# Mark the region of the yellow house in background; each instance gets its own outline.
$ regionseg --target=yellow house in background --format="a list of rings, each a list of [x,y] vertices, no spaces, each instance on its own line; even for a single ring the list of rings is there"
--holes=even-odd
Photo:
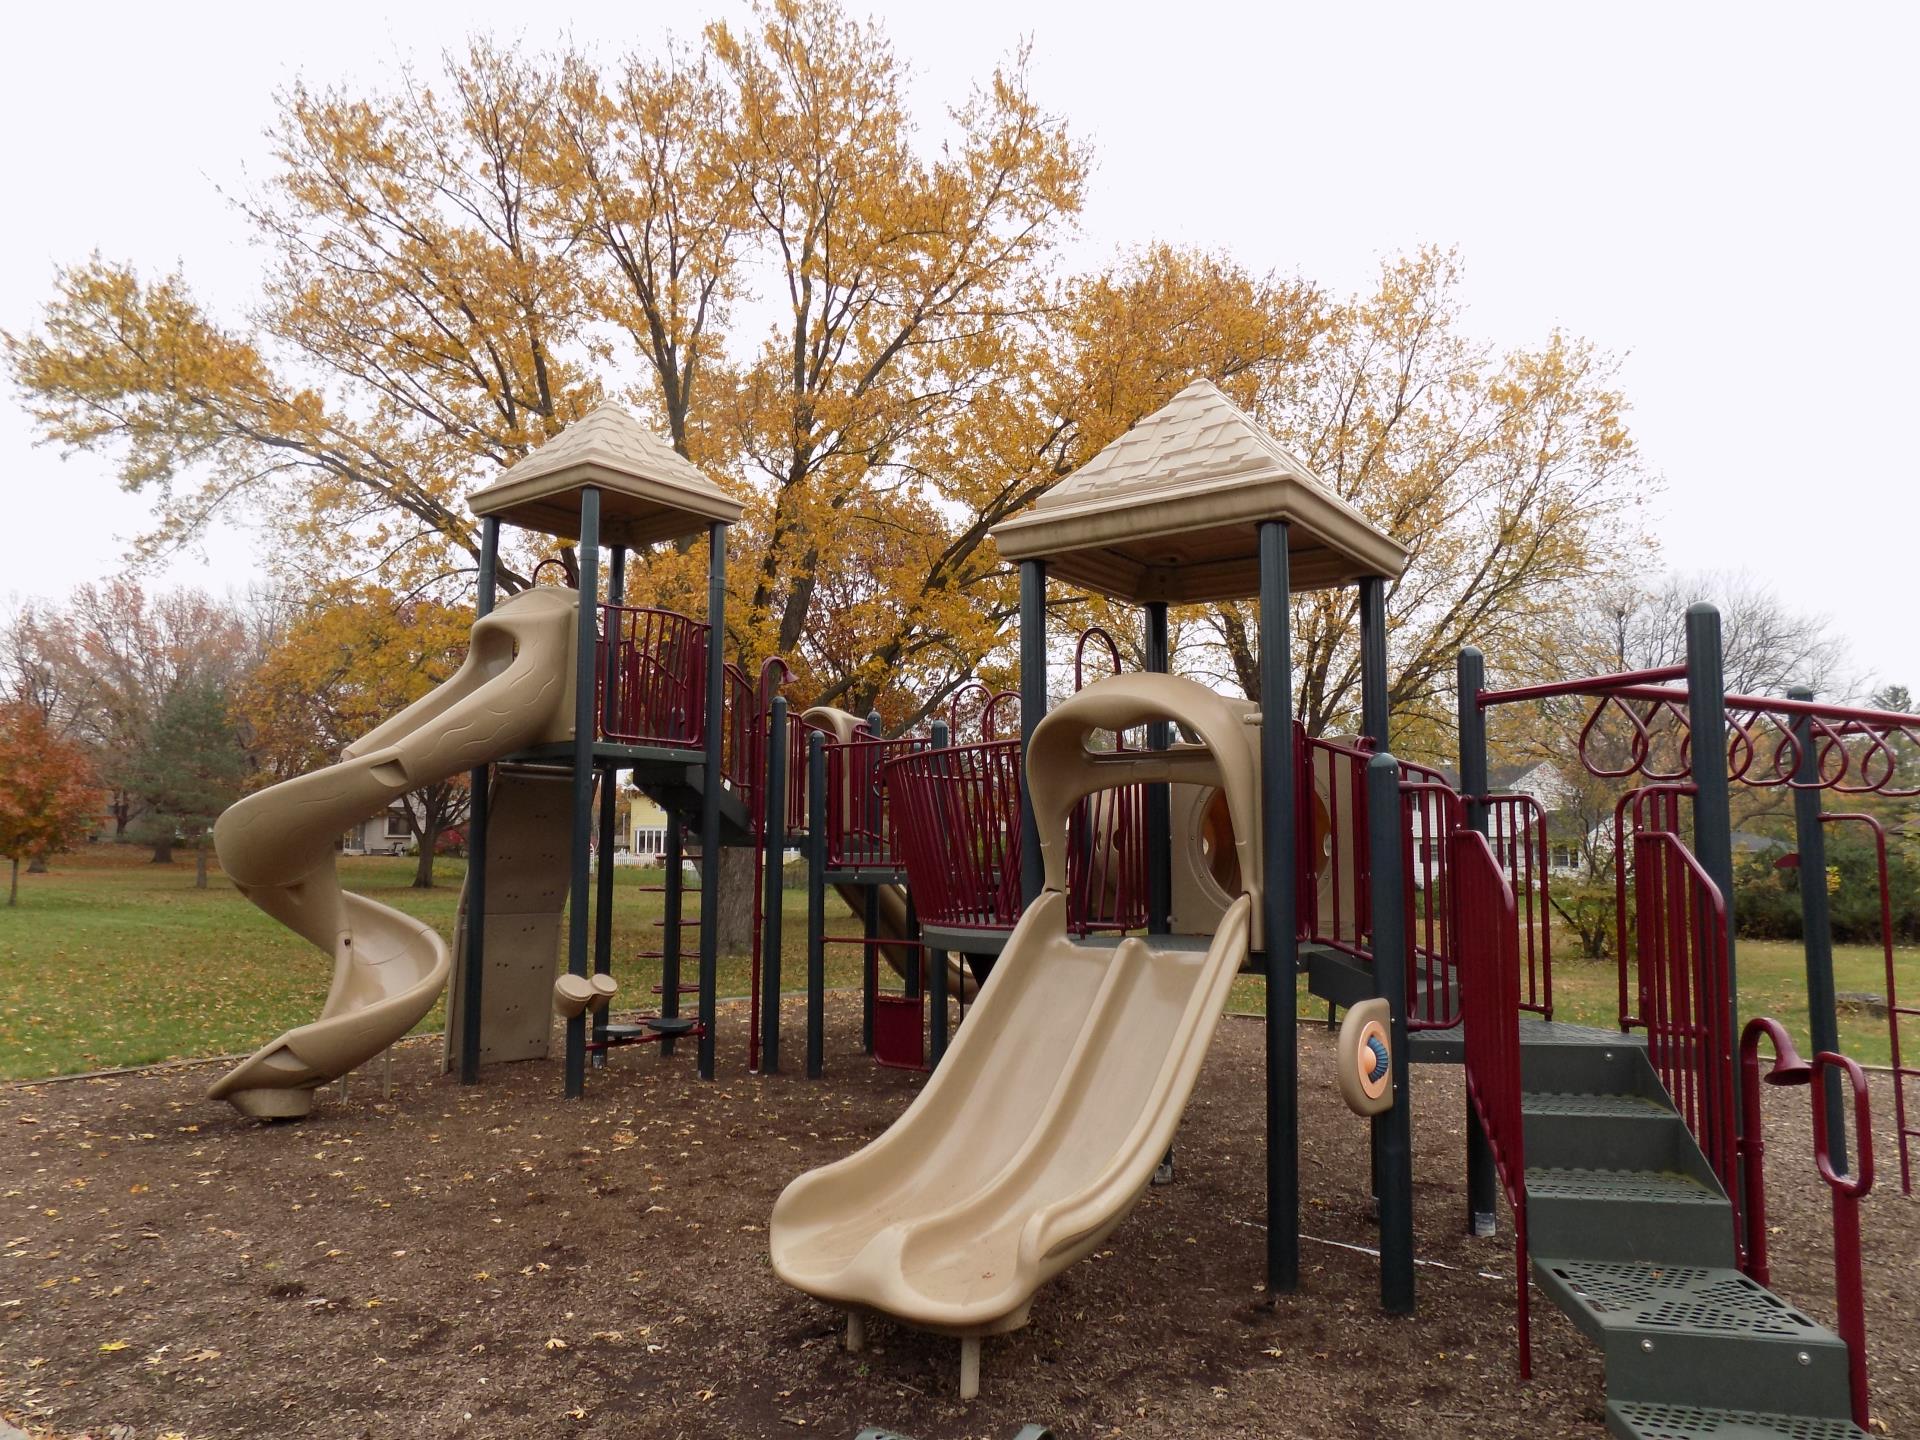
[[[629,852],[647,863],[663,863],[665,854],[667,817],[663,807],[640,792],[628,792],[626,806],[616,813],[616,849]]]

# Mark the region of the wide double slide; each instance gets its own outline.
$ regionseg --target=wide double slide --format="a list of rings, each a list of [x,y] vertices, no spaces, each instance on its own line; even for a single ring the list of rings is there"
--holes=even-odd
[[[207,1093],[258,1119],[307,1115],[315,1088],[369,1060],[406,1033],[431,1009],[446,983],[451,963],[448,945],[431,926],[364,897],[340,890],[335,846],[342,832],[409,793],[541,743],[571,738],[577,592],[548,586],[520,593],[474,625],[465,662],[449,680],[350,746],[340,762],[250,795],[225,811],[214,830],[222,870],[254,904],[334,958],[333,980],[319,1019],[283,1033],[220,1079]]]
[[[1067,934],[1066,829],[1073,803],[1097,790],[1144,781],[1204,782],[1228,794],[1246,875],[1258,875],[1250,837],[1254,778],[1246,719],[1202,687],[1165,676],[1125,676],[1093,684],[1049,714],[1030,739],[1027,776],[1045,861],[1045,889],[1019,920],[969,1016],[923,1091],[888,1131],[861,1151],[795,1179],[774,1206],[769,1235],[772,1262],[781,1279],[855,1316],[871,1311],[968,1340],[1020,1327],[1039,1286],[1099,1245],[1136,1203],[1171,1140],[1195,1084],[1229,991],[1254,939],[1256,894],[1243,892],[1228,905],[1206,947],[1177,940],[1075,940]],[[1087,738],[1155,718],[1195,719],[1204,743],[1160,752],[1090,751]],[[972,1384],[964,1349],[962,1393]]]
[[[771,1225],[773,1263],[782,1280],[827,1301],[879,1311],[931,1330],[976,1337],[1019,1327],[1038,1286],[1095,1248],[1136,1202],[1174,1135],[1248,941],[1249,902],[1237,899],[1206,951],[1155,948],[1136,937],[1106,944],[1076,944],[1065,932],[1065,895],[1051,892],[1024,914],[948,1053],[914,1104],[883,1136],[853,1156],[795,1180],[777,1202]]]

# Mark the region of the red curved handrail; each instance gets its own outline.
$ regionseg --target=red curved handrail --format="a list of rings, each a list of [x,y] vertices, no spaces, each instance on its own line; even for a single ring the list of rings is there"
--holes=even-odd
[[[1084,687],[1085,681],[1084,669],[1085,653],[1089,643],[1097,639],[1105,647],[1110,664],[1109,675],[1120,675],[1123,668],[1119,648],[1110,633],[1100,626],[1090,626],[1082,632],[1076,645],[1074,664],[1074,687],[1076,693]]]
[[[1837,1332],[1848,1349],[1850,1401],[1854,1424],[1865,1430],[1870,1420],[1859,1204],[1872,1190],[1875,1174],[1869,1088],[1860,1065],[1836,1052],[1822,1051],[1809,1063],[1800,1057],[1785,1027],[1764,1015],[1748,1021],[1740,1041],[1743,1123],[1739,1146],[1744,1182],[1741,1193],[1745,1241],[1741,1267],[1760,1285],[1770,1285],[1769,1240],[1765,1187],[1765,1149],[1760,1099],[1761,1085],[1809,1087],[1815,1168],[1831,1194]],[[1853,1100],[1855,1168],[1845,1174],[1835,1167],[1825,1099],[1830,1071],[1844,1074]],[[1773,1049],[1773,1064],[1761,1075],[1758,1044],[1764,1038]]]

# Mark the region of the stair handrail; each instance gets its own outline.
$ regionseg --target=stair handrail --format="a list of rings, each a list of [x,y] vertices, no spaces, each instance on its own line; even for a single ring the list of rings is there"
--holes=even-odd
[[[1649,803],[1659,802],[1653,828],[1679,833],[1679,800],[1693,796],[1698,788],[1690,782],[1662,782],[1637,787],[1623,794],[1615,805],[1613,825],[1613,862],[1616,904],[1616,958],[1618,993],[1618,1025],[1623,1034],[1645,1026],[1646,991],[1639,985],[1633,986],[1633,1004],[1629,1000],[1630,974],[1635,953],[1631,940],[1629,894],[1632,846],[1628,842],[1628,814],[1631,809],[1631,834],[1635,839],[1645,828]]]
[[[1751,1018],[1743,1032],[1740,1049],[1743,1122],[1739,1145],[1743,1173],[1746,1242],[1742,1268],[1758,1285],[1770,1286],[1760,1085],[1809,1087],[1813,1122],[1815,1168],[1831,1192],[1837,1333],[1848,1349],[1850,1399],[1854,1423],[1863,1430],[1868,1427],[1869,1407],[1859,1202],[1871,1192],[1874,1182],[1870,1095],[1864,1071],[1856,1062],[1836,1052],[1821,1051],[1809,1063],[1801,1058],[1784,1026],[1768,1016]],[[1833,1069],[1845,1074],[1854,1099],[1855,1163],[1850,1174],[1835,1170],[1825,1104],[1826,1074]],[[1759,1044],[1763,1038],[1771,1044],[1774,1061],[1764,1076],[1760,1072]]]
[[[1520,1374],[1524,1380],[1531,1377],[1530,1289],[1519,1010],[1517,911],[1512,887],[1484,835],[1463,826],[1452,832],[1449,862],[1458,948],[1466,1087],[1489,1144],[1512,1213],[1515,1236],[1516,1306]]]
[[[1671,831],[1646,831],[1634,837],[1634,875],[1637,951],[1642,974],[1642,991],[1652,1007],[1643,1020],[1648,1034],[1648,1056],[1675,1106],[1732,1201],[1738,1205],[1737,1144],[1734,1074],[1738,1042],[1733,1032],[1725,897],[1688,846]],[[1654,960],[1651,985],[1645,975],[1649,956]]]

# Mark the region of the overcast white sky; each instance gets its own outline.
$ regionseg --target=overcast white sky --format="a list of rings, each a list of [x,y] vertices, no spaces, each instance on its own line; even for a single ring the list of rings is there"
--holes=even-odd
[[[935,6],[884,0],[873,5],[916,70],[920,111],[932,121],[1023,34],[1034,39],[1036,90],[1097,146],[1098,168],[1084,221],[1086,261],[1153,237],[1229,248],[1250,266],[1296,271],[1342,292],[1366,285],[1381,256],[1427,242],[1458,243],[1467,259],[1471,327],[1499,344],[1533,344],[1556,324],[1621,353],[1637,438],[1667,487],[1655,502],[1666,547],[1650,569],[1749,569],[1800,609],[1831,614],[1862,671],[1920,688],[1920,487],[1910,435],[1920,317],[1915,260],[1920,7],[1692,4],[1189,6],[987,1]],[[0,241],[0,328],[30,326],[56,265],[97,249],[155,272],[179,263],[203,299],[231,316],[246,304],[259,261],[244,224],[217,192],[262,168],[273,90],[295,79],[378,83],[408,56],[425,61],[475,28],[546,45],[561,29],[613,53],[745,8],[712,0],[546,8],[481,0],[387,8],[340,0],[323,6],[37,6],[14,14],[0,112],[12,204]],[[125,540],[145,525],[145,501],[118,493],[107,462],[34,448],[26,418],[0,402],[0,595],[54,595],[117,570]],[[248,583],[261,535],[218,534],[168,577],[221,591]]]

